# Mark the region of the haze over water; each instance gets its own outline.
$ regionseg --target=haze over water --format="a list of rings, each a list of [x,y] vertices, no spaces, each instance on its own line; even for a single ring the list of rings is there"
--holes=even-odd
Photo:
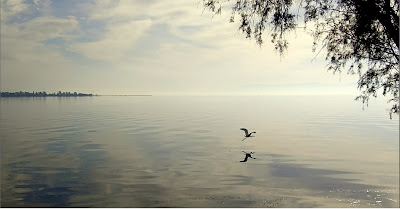
[[[363,111],[361,103],[353,101],[353,96],[179,96],[122,97],[101,96],[85,98],[1,98],[0,130],[1,146],[1,206],[6,207],[399,207],[399,119],[397,115],[390,121],[385,102],[373,102]],[[257,132],[254,137],[242,141],[243,133],[239,128],[245,128]],[[238,162],[244,159],[243,151],[256,153],[245,163]]]

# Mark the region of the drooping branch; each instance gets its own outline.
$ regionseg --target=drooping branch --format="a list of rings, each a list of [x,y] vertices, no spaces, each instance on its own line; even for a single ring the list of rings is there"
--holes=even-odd
[[[363,98],[362,103],[367,104],[369,96],[376,96],[377,90],[382,90],[383,95],[391,95],[389,102],[394,103],[390,110],[390,114],[399,112],[399,63],[399,0],[298,0],[297,5],[291,0],[234,0],[230,21],[234,22],[236,17],[239,17],[239,30],[245,34],[247,38],[254,38],[258,44],[262,45],[264,39],[263,34],[266,30],[270,32],[271,40],[275,45],[275,50],[281,54],[288,49],[288,42],[285,34],[297,29],[297,18],[303,14],[304,24],[314,39],[312,50],[315,51],[318,45],[322,45],[322,49],[326,50],[327,69],[337,73],[346,68],[349,73],[359,73],[358,87],[362,94],[357,99]],[[221,4],[232,2],[229,0],[203,0],[203,5],[214,13],[221,13]],[[309,22],[312,27],[307,27]]]

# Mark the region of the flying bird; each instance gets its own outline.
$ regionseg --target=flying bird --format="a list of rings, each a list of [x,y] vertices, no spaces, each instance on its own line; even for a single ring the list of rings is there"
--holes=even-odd
[[[240,130],[243,130],[245,133],[245,138],[241,141],[244,141],[246,138],[251,137],[255,137],[251,135],[254,133],[255,133],[257,132],[252,132],[248,133],[250,132],[245,128],[241,128]]]
[[[255,158],[254,158],[250,155],[255,153],[256,152],[252,152],[248,153],[243,151],[241,152],[245,153],[245,157],[243,161],[239,161],[242,162],[246,162],[249,157],[253,159],[257,159]]]

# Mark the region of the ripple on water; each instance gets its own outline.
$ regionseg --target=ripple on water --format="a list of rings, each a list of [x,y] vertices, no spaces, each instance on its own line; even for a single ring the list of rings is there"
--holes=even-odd
[[[343,207],[398,207],[398,188],[370,184],[367,176],[377,180],[387,174],[377,168],[379,158],[398,151],[394,145],[398,142],[398,122],[388,122],[374,114],[366,114],[352,110],[331,108],[336,105],[319,106],[315,100],[294,98],[255,97],[250,99],[236,98],[203,97],[194,99],[182,98],[142,98],[96,97],[90,104],[79,100],[47,100],[45,104],[29,101],[19,104],[18,100],[8,101],[6,114],[1,115],[0,136],[2,140],[2,206],[19,207],[125,207]],[[242,141],[242,132],[238,129],[243,126],[256,128],[258,134],[254,140]],[[255,150],[257,159],[246,163],[239,163],[243,158],[242,150]],[[398,171],[398,162],[394,160],[378,165],[389,172]],[[357,147],[361,143],[369,150],[353,149],[346,155],[344,147]],[[370,161],[357,156],[373,156],[375,161]]]

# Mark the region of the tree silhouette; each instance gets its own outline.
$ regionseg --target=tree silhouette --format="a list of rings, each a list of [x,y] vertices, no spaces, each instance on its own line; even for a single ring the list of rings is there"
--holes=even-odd
[[[203,7],[215,14],[221,14],[223,5],[232,5],[232,14],[229,22],[233,22],[239,17],[239,30],[245,34],[247,38],[254,38],[259,45],[263,45],[263,34],[267,28],[276,49],[282,55],[288,48],[288,42],[286,36],[289,32],[298,29],[299,18],[303,18],[305,25],[305,30],[311,34],[314,39],[312,51],[326,49],[327,68],[335,73],[346,69],[348,74],[359,74],[358,87],[361,93],[355,98],[367,106],[370,96],[376,97],[380,90],[384,96],[389,95],[390,110],[390,118],[394,112],[399,115],[399,0],[301,0],[297,2],[290,0],[203,0]]]
[[[41,92],[24,92],[20,91],[18,92],[1,92],[0,95],[2,97],[68,97],[87,96],[93,96],[93,94],[91,94],[79,93],[75,92],[72,94],[69,92],[64,92],[58,91],[58,93],[51,93],[47,94],[45,91]]]

